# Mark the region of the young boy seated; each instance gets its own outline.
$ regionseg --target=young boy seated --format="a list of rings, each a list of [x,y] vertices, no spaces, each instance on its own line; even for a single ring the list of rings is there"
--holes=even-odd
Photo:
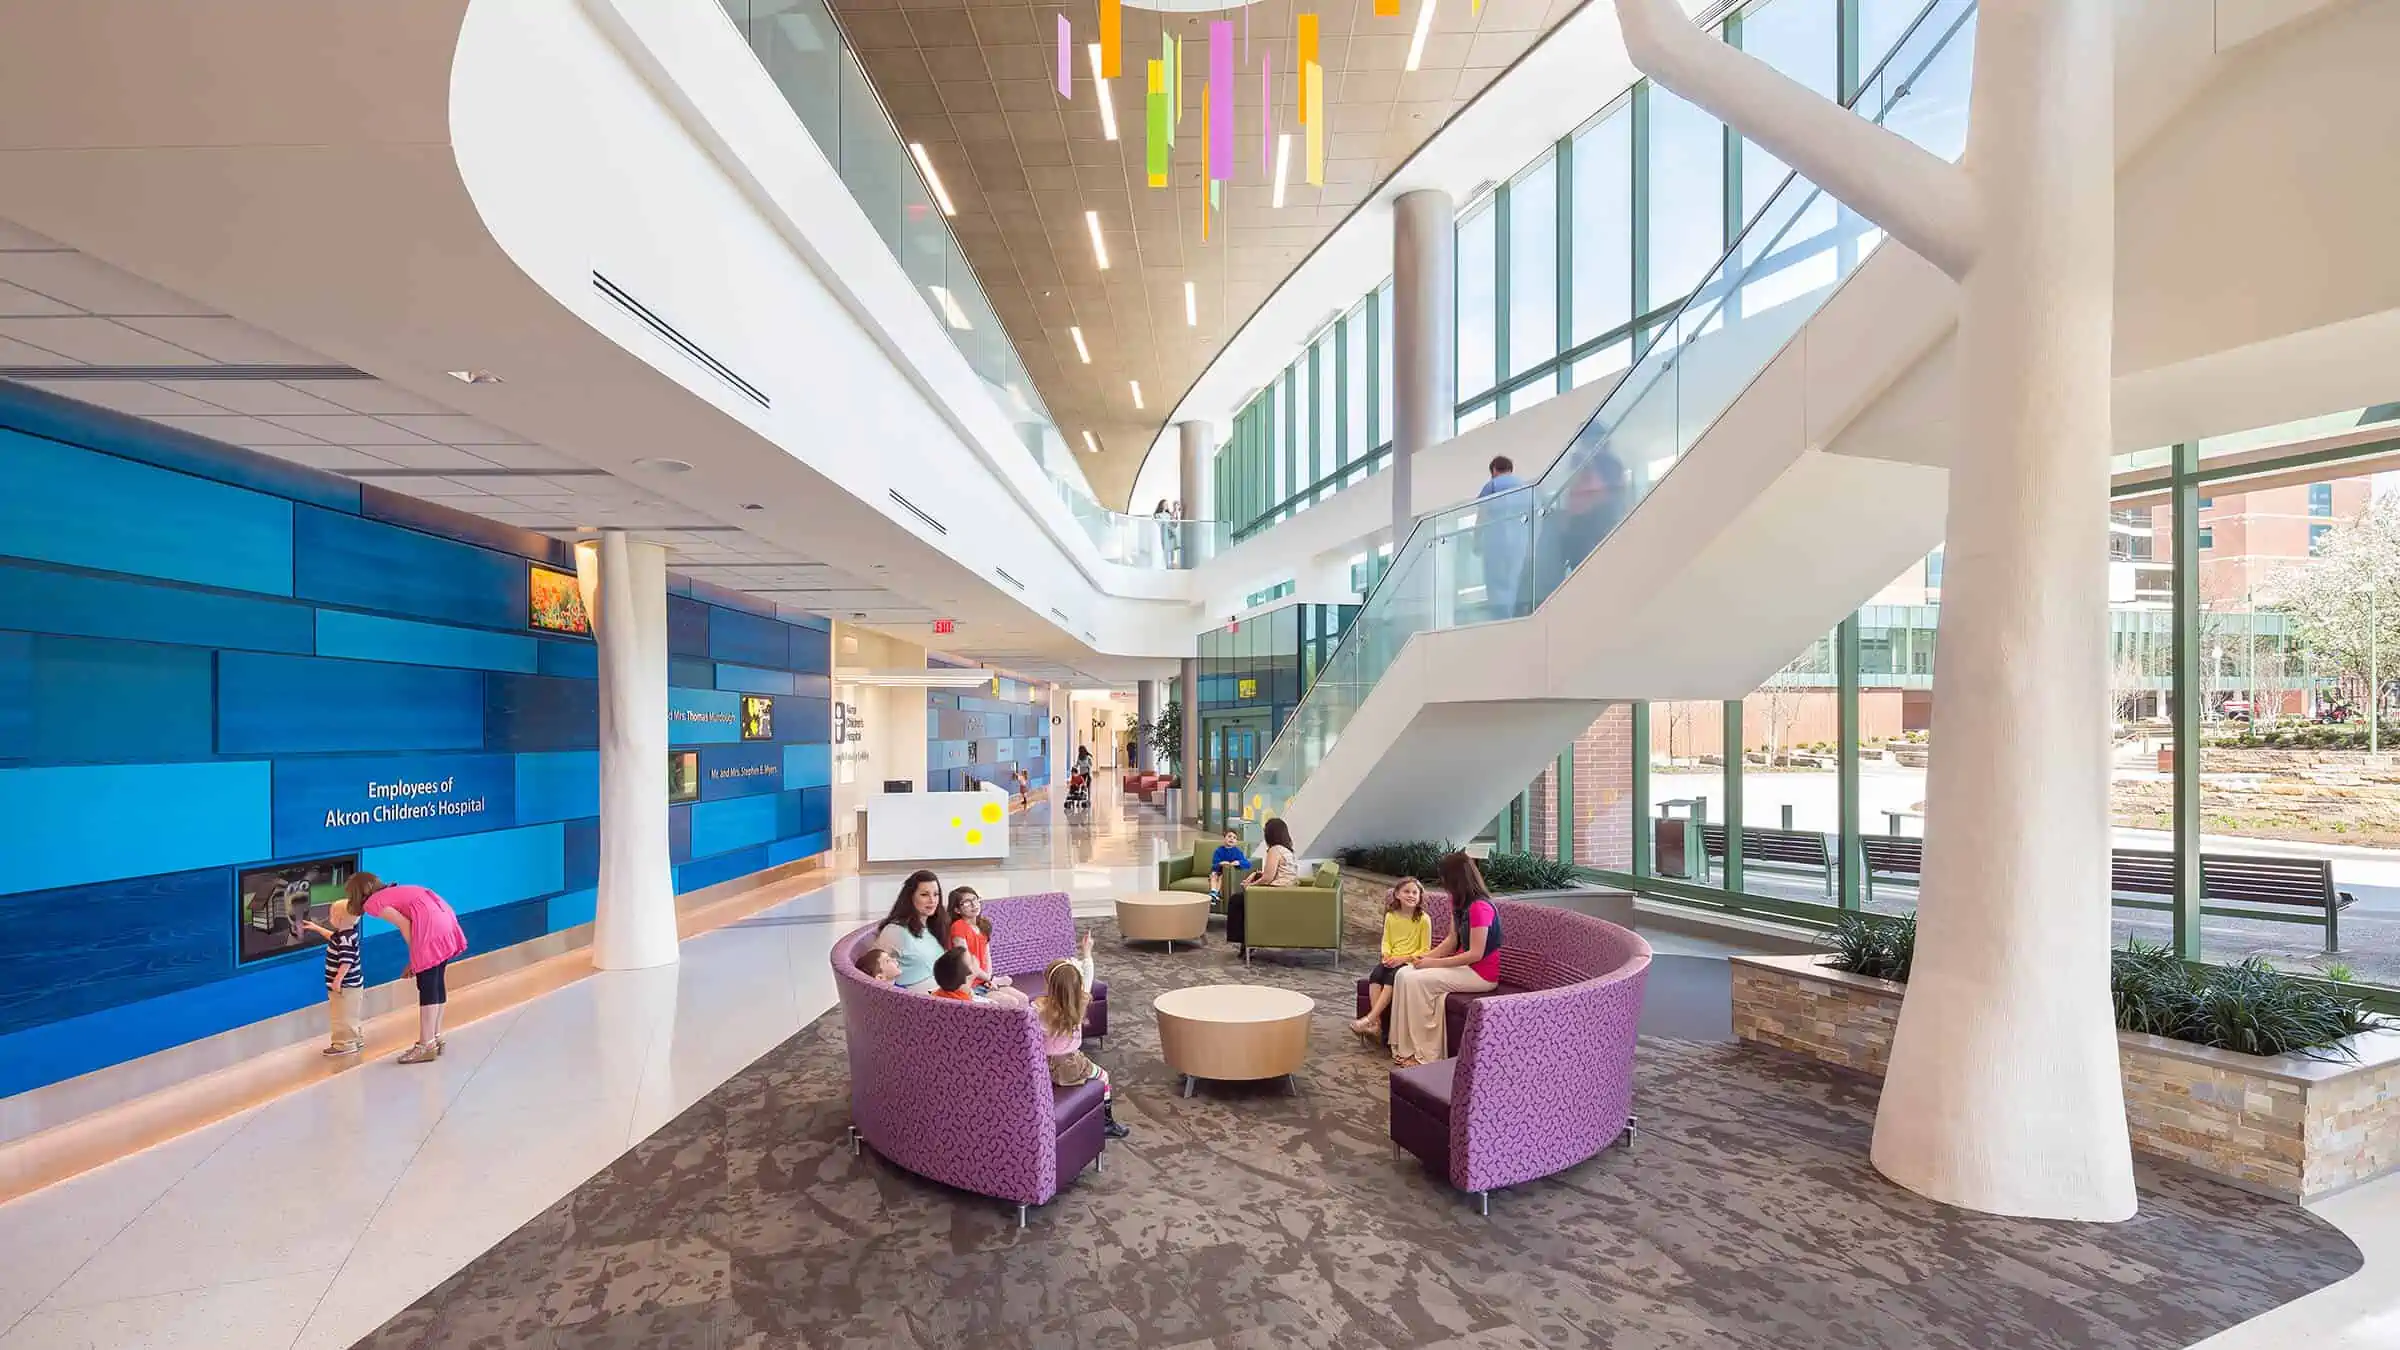
[[[859,970],[873,980],[887,984],[895,983],[901,970],[896,955],[887,949],[870,946],[859,952],[855,962]]]
[[[972,960],[964,947],[954,947],[943,953],[934,966],[934,975],[937,988],[929,993],[931,997],[972,1002],[974,997],[969,987],[974,971]]]
[[[1236,866],[1245,873],[1250,870],[1251,865],[1240,845],[1238,829],[1229,828],[1224,832],[1223,841],[1212,856],[1210,879],[1210,894],[1212,902],[1219,899],[1220,879],[1228,865]]]

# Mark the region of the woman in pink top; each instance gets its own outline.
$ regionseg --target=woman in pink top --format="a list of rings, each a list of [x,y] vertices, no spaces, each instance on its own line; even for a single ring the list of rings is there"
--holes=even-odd
[[[1440,871],[1454,909],[1450,935],[1431,952],[1412,958],[1409,966],[1400,969],[1394,981],[1389,1029],[1394,1066],[1408,1068],[1447,1056],[1443,1005],[1450,992],[1485,992],[1497,987],[1502,932],[1497,910],[1474,860],[1463,852],[1453,852],[1440,859]]]
[[[410,952],[406,973],[415,977],[418,992],[420,1033],[416,1044],[398,1058],[400,1063],[420,1063],[437,1059],[442,1050],[441,1024],[446,998],[446,964],[465,952],[467,943],[454,910],[433,891],[416,885],[388,885],[373,873],[361,871],[350,877],[345,890],[354,904],[363,903],[367,914],[384,919],[399,929]]]

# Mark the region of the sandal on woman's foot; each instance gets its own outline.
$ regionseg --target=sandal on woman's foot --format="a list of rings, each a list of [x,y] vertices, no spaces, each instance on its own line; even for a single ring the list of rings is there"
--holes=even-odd
[[[411,1064],[429,1062],[438,1058],[441,1052],[438,1044],[429,1045],[424,1043],[417,1043],[397,1057],[397,1062],[404,1064]]]
[[[1403,1070],[1416,1068],[1421,1066],[1421,1062],[1412,1058],[1400,1057],[1394,1057],[1392,1061],[1393,1068]]]
[[[1380,1029],[1369,1019],[1358,1019],[1349,1023],[1349,1028],[1354,1034],[1367,1039],[1377,1039],[1380,1035]]]

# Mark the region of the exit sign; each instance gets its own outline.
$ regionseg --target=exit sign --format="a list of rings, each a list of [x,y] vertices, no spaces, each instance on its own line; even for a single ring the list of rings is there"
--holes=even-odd
[[[956,620],[949,618],[938,618],[933,621],[932,630],[934,634],[940,635],[954,634],[956,627]]]

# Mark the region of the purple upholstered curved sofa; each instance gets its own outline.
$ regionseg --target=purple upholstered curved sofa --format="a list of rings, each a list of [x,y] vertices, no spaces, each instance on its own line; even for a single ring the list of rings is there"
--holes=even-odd
[[[1053,1089],[1034,1016],[1029,1010],[932,998],[873,981],[856,969],[856,953],[874,939],[874,924],[837,941],[830,955],[844,1018],[851,1083],[851,1129],[886,1160],[933,1181],[1016,1203],[1021,1227],[1028,1207],[1047,1203],[1068,1179],[1099,1162],[1104,1143],[1103,1094],[1097,1079],[1072,1089]],[[986,901],[986,912],[994,921],[993,958],[997,970],[1022,961],[1046,969],[1045,943],[1073,943],[1073,922],[1066,895],[1056,893]]]
[[[1463,1034],[1456,1034],[1454,1057],[1390,1073],[1391,1138],[1489,1207],[1489,1191],[1560,1172],[1595,1155],[1612,1142],[1631,1138],[1633,1054],[1651,949],[1645,940],[1628,929],[1569,910],[1522,902],[1498,901],[1503,930],[1500,989],[1465,1002]]]

